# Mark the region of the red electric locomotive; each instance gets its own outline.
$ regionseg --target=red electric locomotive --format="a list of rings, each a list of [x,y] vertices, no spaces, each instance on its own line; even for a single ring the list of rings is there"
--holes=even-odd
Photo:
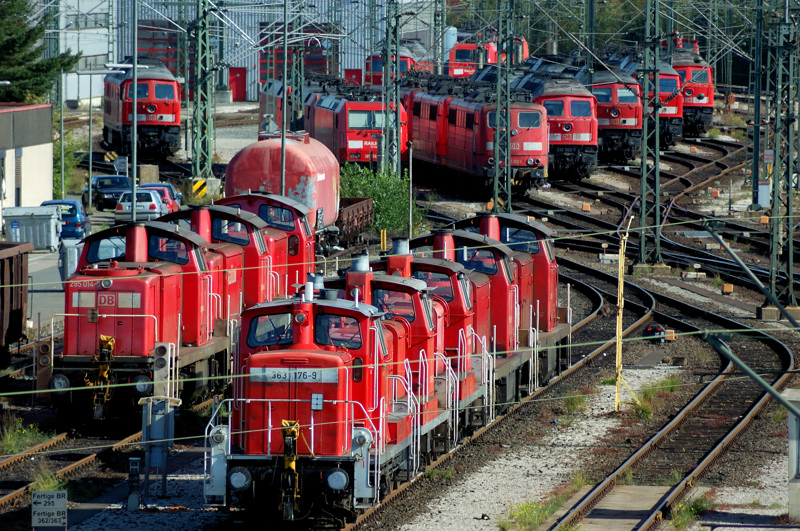
[[[415,159],[446,166],[460,172],[483,179],[491,185],[494,166],[494,135],[496,116],[495,90],[484,87],[473,91],[468,95],[456,98],[452,84],[442,84],[430,91],[417,91],[413,93],[413,109],[409,134],[413,141]],[[511,127],[510,160],[513,181],[518,189],[526,190],[531,187],[543,185],[547,179],[548,163],[547,115],[543,106],[530,102],[527,92],[514,90],[511,95],[510,118]]]
[[[305,129],[316,139],[320,141],[332,151],[340,163],[378,163],[378,146],[385,132],[386,104],[379,93],[364,87],[349,86],[343,87],[336,93],[309,93],[306,97],[304,108]],[[399,131],[398,147],[401,160],[407,160],[408,152],[407,114],[404,106],[400,102]]]
[[[617,69],[607,70],[603,69],[593,72],[591,91],[597,100],[598,136],[599,155],[606,160],[626,163],[639,155],[641,150],[643,109],[640,85],[629,74]],[[577,78],[582,81],[586,70]]]
[[[484,65],[497,63],[500,56],[496,36],[487,42],[481,43],[476,40],[477,36],[471,35],[467,39],[458,42],[448,51],[447,60],[447,75],[454,78],[470,77],[478,70],[482,69]],[[523,61],[529,57],[528,41],[524,38],[514,38],[512,42],[513,65]]]
[[[430,56],[430,53],[420,41],[416,39],[401,39],[398,46],[398,54],[397,58],[399,75],[404,76],[407,72],[418,71],[422,71],[433,72],[433,60]],[[366,58],[366,66],[364,74],[364,84],[379,86],[383,84],[383,74],[387,70],[385,58],[381,53],[376,53]]]
[[[698,54],[690,48],[677,48],[668,59],[675,71],[680,75],[682,87],[683,105],[683,133],[688,136],[698,136],[705,132],[713,120],[714,98],[714,73],[710,65]]]
[[[445,231],[415,240],[411,245],[434,256],[425,259],[408,253],[408,243],[397,245],[392,255],[368,264],[366,255],[356,259],[350,272],[325,284],[307,283],[301,298],[262,304],[243,312],[243,344],[234,361],[234,395],[224,406],[232,414],[220,425],[216,413],[209,425],[204,492],[208,505],[241,506],[256,510],[262,515],[290,520],[313,517],[346,520],[381,501],[397,482],[411,479],[418,473],[421,458],[432,458],[449,450],[463,435],[491,421],[496,410],[505,409],[525,391],[559,371],[558,348],[551,348],[543,371],[539,372],[539,346],[559,346],[566,338],[568,326],[557,322],[558,312],[548,308],[557,295],[545,297],[535,314],[534,303],[539,300],[532,290],[541,275],[551,278],[556,269],[540,226],[530,224],[525,217],[509,216],[484,216],[467,230]],[[508,239],[518,250],[484,236],[484,232]]]
[[[48,386],[53,392],[53,404],[58,409],[83,406],[93,411],[95,420],[103,418],[111,404],[125,405],[125,397],[134,403],[153,392],[154,370],[166,370],[175,393],[186,399],[225,384],[222,378],[229,374],[229,363],[240,302],[244,260],[242,247],[230,244],[210,245],[195,233],[165,223],[155,222],[118,225],[87,237],[75,274],[67,281],[63,352],[57,354],[51,339],[50,351],[55,353],[50,366],[39,368],[53,371]],[[130,384],[117,389],[118,384]]]
[[[147,67],[138,70],[137,79],[137,119],[138,149],[144,152],[157,153],[163,155],[172,155],[180,149],[181,126],[181,117],[180,84],[171,72],[159,60],[150,58],[138,58],[138,64]],[[104,86],[103,143],[106,148],[121,154],[131,153],[133,114],[133,79],[132,68],[125,68],[124,73],[110,74],[105,77]],[[132,59],[127,59],[126,64],[132,64]]]
[[[566,179],[581,179],[589,177],[597,167],[598,147],[598,128],[596,98],[579,82],[569,75],[557,74],[545,74],[533,72],[515,78],[511,83],[511,87],[528,91],[531,101],[545,106],[548,121],[550,154],[549,165],[551,177],[557,176]]]

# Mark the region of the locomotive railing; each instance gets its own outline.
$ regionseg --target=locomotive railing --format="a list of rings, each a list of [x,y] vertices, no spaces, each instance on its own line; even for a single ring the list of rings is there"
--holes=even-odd
[[[446,377],[436,377],[446,381],[446,397],[447,399],[446,406],[452,417],[452,431],[453,445],[457,444],[458,440],[459,424],[459,416],[457,407],[459,402],[459,381],[457,376],[448,362],[445,356],[441,353],[436,353],[436,357],[440,358],[445,367]]]
[[[370,326],[370,333],[372,334],[373,354],[373,394],[372,409],[369,411],[374,411],[379,405],[379,358],[380,356],[378,332],[377,327],[373,326]]]
[[[520,320],[519,285],[512,285],[509,291],[512,296],[513,312],[513,318],[514,320],[512,326],[514,340],[514,344],[509,346],[510,351],[517,349],[519,345],[519,328]],[[509,351],[507,355],[512,355]]]
[[[421,414],[419,402],[413,392],[411,381],[410,365],[407,365],[406,373],[407,377],[395,376],[389,376],[389,378],[400,382],[406,391],[407,406],[408,412],[411,416],[411,420],[412,434],[410,444],[409,453],[414,474],[415,474],[418,467],[419,455],[419,449],[421,445],[421,431],[420,427],[421,421]],[[408,364],[408,360],[405,360],[404,364]]]
[[[485,337],[481,337],[473,330],[471,330],[477,345],[480,345],[481,368],[482,378],[482,384],[484,387],[484,402],[487,409],[487,422],[494,418],[494,386],[493,381],[495,358],[489,354],[487,346],[487,341]]]

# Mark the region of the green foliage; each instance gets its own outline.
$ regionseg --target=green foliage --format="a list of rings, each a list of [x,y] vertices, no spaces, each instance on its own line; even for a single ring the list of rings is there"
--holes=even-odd
[[[568,486],[562,487],[550,494],[546,500],[539,502],[524,502],[510,509],[509,517],[498,522],[499,529],[508,530],[532,531],[537,529],[570,498],[569,497],[586,485],[587,480],[580,472]]]
[[[446,469],[432,469],[428,470],[424,473],[424,477],[434,479],[452,479],[454,471],[453,467],[450,467]]]
[[[603,377],[601,381],[602,385],[616,385],[616,377]]]
[[[739,140],[744,139],[746,135],[745,131],[737,129],[738,130],[734,130],[731,132],[731,136],[735,139]]]
[[[672,515],[671,522],[674,528],[679,531],[688,528],[697,517],[707,512],[715,509],[717,505],[714,500],[706,496],[694,498],[687,503],[679,503],[672,511]]]
[[[565,401],[565,406],[568,413],[573,413],[577,411],[581,411],[585,410],[586,396],[573,391],[572,391],[567,394]]]
[[[718,129],[714,128],[708,130],[706,136],[711,139],[716,139],[720,137],[721,133],[722,132]]]
[[[640,402],[634,406],[634,415],[638,418],[643,419],[647,419],[651,418],[653,413],[652,409],[652,405],[648,402]]]
[[[81,142],[74,138],[73,132],[65,129],[64,138],[53,143],[53,198],[60,198],[61,190],[61,142],[64,141],[64,171],[66,176],[65,187],[65,193],[80,194],[85,183],[85,179],[80,175],[75,175],[74,171],[77,167],[80,157],[75,156],[75,152],[82,150]],[[58,131],[60,124],[60,115],[54,117],[54,129]]]
[[[58,478],[54,476],[52,472],[51,472],[43,468],[36,473],[35,480],[35,484],[32,490],[43,491],[48,491],[67,490],[67,480],[63,478]]]
[[[21,419],[9,415],[5,415],[2,420],[2,427],[0,427],[0,454],[5,455],[18,453],[50,439],[54,434],[43,433],[38,428],[33,425],[24,426]]]
[[[38,6],[29,0],[3,0],[0,4],[0,80],[12,82],[9,86],[0,87],[0,101],[9,102],[39,102],[51,89],[61,72],[73,69],[81,55],[74,55],[69,51],[44,59],[44,52],[46,48],[45,31],[52,18],[49,12],[42,17]]]
[[[341,197],[371,197],[373,201],[374,213],[373,228],[377,230],[386,229],[389,233],[406,234],[408,229],[409,201],[409,180],[407,175],[401,178],[384,171],[376,173],[363,166],[347,164],[341,169]],[[412,226],[417,229],[422,223],[424,218],[422,210],[414,204],[412,211]]]

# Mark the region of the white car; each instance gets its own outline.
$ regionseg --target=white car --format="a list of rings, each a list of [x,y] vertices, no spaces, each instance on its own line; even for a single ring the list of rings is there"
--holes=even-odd
[[[158,192],[153,190],[148,190],[140,189],[136,191],[136,221],[140,221],[153,220],[169,212],[168,208],[162,201]],[[123,222],[132,221],[131,208],[132,192],[125,192],[121,196],[117,204],[114,216],[116,222]]]

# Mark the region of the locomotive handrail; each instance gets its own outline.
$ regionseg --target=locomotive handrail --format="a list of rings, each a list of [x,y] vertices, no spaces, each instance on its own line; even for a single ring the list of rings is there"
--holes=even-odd
[[[510,292],[512,296],[514,310],[513,315],[514,321],[512,326],[514,341],[514,343],[509,350],[517,350],[519,343],[519,325],[521,321],[520,318],[519,286],[515,284],[510,287]]]
[[[421,433],[420,425],[421,417],[420,404],[413,392],[413,388],[410,381],[400,376],[392,376],[388,377],[400,381],[406,390],[408,411],[411,416],[412,434],[409,452],[412,463],[412,468],[415,473],[417,469],[419,457],[418,453],[420,445]],[[406,358],[405,363],[409,362]],[[410,371],[410,364],[408,369]]]
[[[379,341],[377,327],[373,325],[369,328],[371,334],[373,334],[373,408],[369,411],[375,411],[375,409],[379,407],[379,395],[378,391],[379,383],[379,357],[380,351],[378,345]]]
[[[459,415],[457,411],[458,405],[458,399],[460,395],[459,390],[459,380],[445,356],[441,353],[436,353],[436,356],[441,358],[445,366],[447,386],[447,407],[453,418],[453,445],[457,444],[459,429]]]
[[[493,356],[489,355],[486,342],[486,338],[478,335],[472,328],[471,332],[477,342],[481,347],[481,354],[482,375],[484,390],[484,399],[487,410],[487,421],[494,418],[494,398],[493,377],[495,360]]]

